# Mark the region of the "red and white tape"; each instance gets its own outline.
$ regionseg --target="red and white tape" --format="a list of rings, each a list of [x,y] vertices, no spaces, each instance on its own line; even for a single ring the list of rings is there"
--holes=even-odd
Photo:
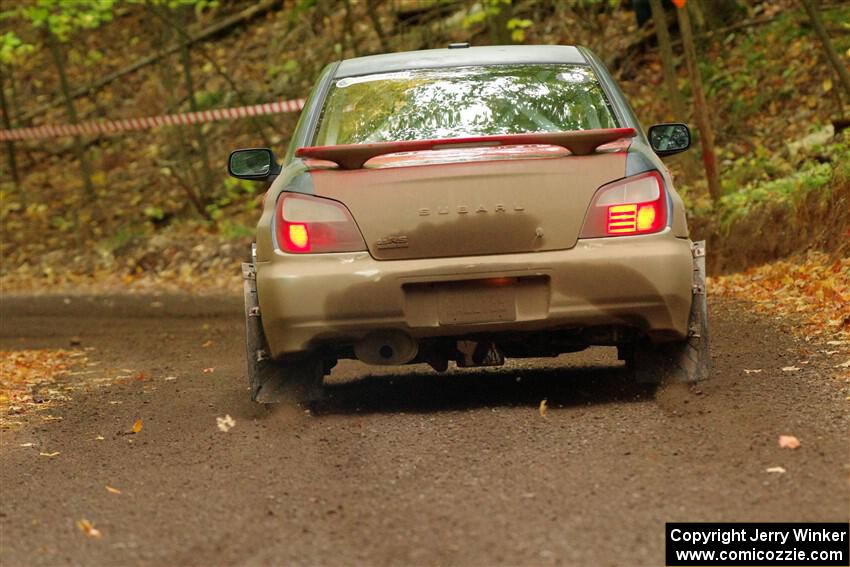
[[[214,109],[187,113],[135,118],[112,121],[89,122],[72,125],[48,125],[26,128],[0,130],[0,141],[12,141],[82,135],[114,134],[119,132],[143,130],[161,126],[186,125],[298,111],[304,106],[304,99],[298,99],[223,109]]]

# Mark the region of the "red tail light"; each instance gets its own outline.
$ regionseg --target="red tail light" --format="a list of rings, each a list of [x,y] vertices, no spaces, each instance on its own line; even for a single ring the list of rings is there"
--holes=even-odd
[[[276,232],[278,245],[282,251],[292,253],[319,253],[365,251],[366,245],[348,209],[339,202],[303,194],[283,193],[279,199],[277,205]]]
[[[662,177],[656,170],[623,179],[600,188],[595,195],[588,212],[580,238],[590,238],[612,236],[623,236],[658,232],[666,226],[667,214],[666,196]]]

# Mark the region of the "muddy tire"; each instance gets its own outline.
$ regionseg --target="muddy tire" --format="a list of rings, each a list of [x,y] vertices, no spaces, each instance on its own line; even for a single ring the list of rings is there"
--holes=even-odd
[[[323,360],[315,355],[292,361],[281,362],[270,359],[270,353],[262,325],[256,289],[256,273],[252,263],[243,263],[243,288],[245,304],[246,346],[246,369],[252,400],[261,403],[275,403],[290,401],[302,404],[321,399],[323,392],[322,384],[324,375],[329,369]]]
[[[693,384],[708,377],[710,368],[709,335],[705,278],[705,242],[701,241],[693,244],[694,264],[693,293],[688,325],[688,338],[684,341],[656,344],[643,340],[636,345],[627,363],[634,373],[635,380],[639,383],[658,385],[673,382]]]

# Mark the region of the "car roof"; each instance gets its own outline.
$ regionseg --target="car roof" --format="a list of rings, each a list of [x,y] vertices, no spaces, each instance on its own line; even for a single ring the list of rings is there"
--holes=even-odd
[[[487,65],[522,64],[555,64],[559,63],[574,64],[587,64],[586,59],[580,50],[573,46],[549,45],[511,45],[509,46],[489,46],[434,49],[367,56],[343,60],[336,69],[335,78],[339,78],[378,73],[393,72],[414,69]]]

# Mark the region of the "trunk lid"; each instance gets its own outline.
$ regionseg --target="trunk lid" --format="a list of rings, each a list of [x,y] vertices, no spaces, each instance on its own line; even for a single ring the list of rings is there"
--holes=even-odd
[[[563,148],[547,149],[536,146],[515,146],[511,148],[492,148],[489,160],[486,148],[454,149],[448,163],[440,162],[441,151],[408,152],[401,156],[382,156],[373,160],[369,169],[328,169],[310,171],[316,195],[338,200],[347,206],[360,229],[372,256],[379,260],[433,258],[528,252],[568,249],[575,245],[588,207],[595,192],[602,185],[624,177],[628,142],[618,142],[590,155],[569,155]]]

